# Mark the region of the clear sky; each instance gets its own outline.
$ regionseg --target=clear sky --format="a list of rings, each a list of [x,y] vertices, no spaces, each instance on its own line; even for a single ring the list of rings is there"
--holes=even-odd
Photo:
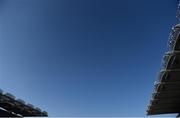
[[[14,94],[15,96],[33,104],[48,112],[50,116],[145,116],[145,111],[150,99],[151,94],[153,90],[153,84],[161,67],[161,62],[163,54],[167,51],[167,44],[169,32],[172,26],[176,21],[175,17],[178,0],[0,0],[0,86],[3,90]]]

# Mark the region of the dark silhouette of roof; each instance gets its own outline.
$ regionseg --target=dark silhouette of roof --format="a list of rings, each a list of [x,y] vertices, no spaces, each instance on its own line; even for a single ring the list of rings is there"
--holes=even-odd
[[[157,81],[155,83],[154,87],[154,91],[151,98],[150,103],[147,110],[147,114],[150,115],[163,114],[176,113],[180,113],[180,24],[178,24],[172,29],[172,33],[170,35],[170,41],[169,45],[170,47],[170,51],[167,53],[165,55],[163,59],[163,67],[159,74]]]
[[[1,89],[0,92],[0,117],[22,117],[39,116],[44,116],[44,117],[48,116],[48,113],[45,111],[41,111],[41,109],[37,107],[35,107],[32,105],[28,103],[27,105],[23,100],[19,99],[16,99],[13,95],[9,93],[4,93]]]

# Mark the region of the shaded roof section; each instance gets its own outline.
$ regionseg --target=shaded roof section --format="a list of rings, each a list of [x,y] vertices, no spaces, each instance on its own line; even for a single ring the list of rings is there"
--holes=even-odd
[[[150,102],[148,106],[147,113],[149,115],[167,114],[174,113],[180,113],[180,28],[180,24],[179,24],[172,28],[172,32],[170,35],[170,44],[169,42],[170,47],[170,51],[167,53],[165,55],[163,59],[163,67],[159,74],[158,78],[154,85],[154,90],[152,94]]]
[[[170,71],[167,71],[163,72],[163,75],[169,75],[167,76],[162,76],[161,81],[156,83],[154,87],[154,93],[153,91],[149,106],[148,107],[147,114],[150,115],[160,114],[175,113],[180,113],[180,81],[180,77],[179,75],[180,71],[174,71],[176,72]],[[178,75],[177,78],[172,77],[176,75]],[[174,81],[170,82],[171,78]],[[179,80],[176,79],[179,78]]]
[[[0,117],[23,117],[20,115],[16,114],[12,112],[10,112],[4,109],[0,108]]]
[[[24,102],[24,101],[20,99],[16,99],[12,94],[8,93],[3,93],[2,89],[1,91],[0,89],[0,117],[5,117],[14,116],[18,117],[19,116],[27,117],[36,116],[44,116],[44,117],[48,116],[47,112],[45,111],[41,111],[41,109],[30,104],[26,104],[26,102]]]

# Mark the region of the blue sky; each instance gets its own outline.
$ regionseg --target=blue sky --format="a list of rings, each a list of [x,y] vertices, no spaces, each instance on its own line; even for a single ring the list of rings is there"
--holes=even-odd
[[[153,89],[153,84],[156,79],[161,66],[162,55],[167,51],[167,46],[168,36],[171,28],[176,22],[176,16],[177,0],[113,0],[0,0],[0,79],[0,88],[13,94],[17,97],[38,106],[44,110],[48,111],[50,116],[138,116],[145,116],[145,111]]]

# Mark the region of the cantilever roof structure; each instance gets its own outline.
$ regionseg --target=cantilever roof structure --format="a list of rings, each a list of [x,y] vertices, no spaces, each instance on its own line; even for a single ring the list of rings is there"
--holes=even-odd
[[[45,117],[49,115],[48,114],[46,111],[41,111],[41,109],[37,107],[35,107],[32,105],[27,103],[27,105],[23,100],[19,99],[16,99],[13,95],[9,93],[4,93],[1,89],[0,92],[0,117],[26,117],[37,116],[41,116]]]
[[[159,74],[157,81],[156,81],[154,86],[154,90],[152,94],[150,102],[147,110],[147,114],[150,115],[164,114],[175,113],[180,113],[180,24],[178,24],[172,29],[172,33],[170,35],[170,44],[169,42],[170,51],[167,53],[165,55],[163,59],[163,67]]]

